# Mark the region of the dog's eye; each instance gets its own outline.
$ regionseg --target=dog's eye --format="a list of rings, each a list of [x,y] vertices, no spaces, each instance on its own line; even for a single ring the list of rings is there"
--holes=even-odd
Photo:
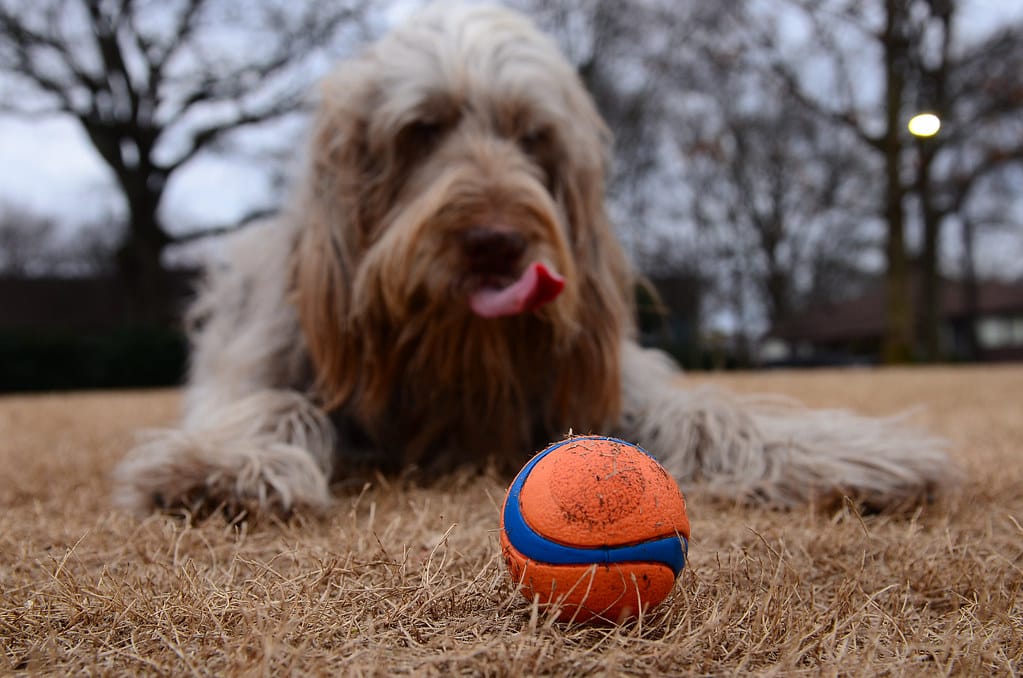
[[[552,137],[549,129],[543,128],[537,128],[526,131],[518,137],[518,143],[522,150],[528,154],[535,157],[543,154],[549,150],[552,142]]]
[[[535,128],[519,135],[517,139],[517,143],[522,152],[528,156],[542,173],[542,179],[550,191],[554,189],[555,176],[558,154],[556,146],[556,140],[551,130],[547,128]]]
[[[446,125],[440,122],[420,120],[407,124],[400,135],[404,143],[410,145],[414,150],[422,152],[431,150],[440,141],[447,129]]]

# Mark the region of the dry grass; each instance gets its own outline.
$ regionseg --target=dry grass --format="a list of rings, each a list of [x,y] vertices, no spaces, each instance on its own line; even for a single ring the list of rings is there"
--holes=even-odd
[[[747,391],[779,391],[819,405],[850,406],[869,413],[889,413],[912,403],[925,404],[920,421],[949,437],[968,474],[960,493],[910,515],[859,516],[854,510],[770,512],[714,503],[687,487],[693,528],[690,564],[669,600],[640,622],[620,627],[565,627],[533,609],[514,592],[499,560],[495,531],[504,487],[496,478],[454,477],[431,489],[385,481],[340,492],[336,510],[326,519],[230,524],[217,517],[193,526],[164,515],[137,521],[108,508],[108,473],[137,428],[170,422],[178,399],[173,392],[62,395],[0,398],[0,674],[414,674],[418,675],[627,674],[1021,674],[1023,665],[1023,366],[987,368],[831,372],[695,377]]]

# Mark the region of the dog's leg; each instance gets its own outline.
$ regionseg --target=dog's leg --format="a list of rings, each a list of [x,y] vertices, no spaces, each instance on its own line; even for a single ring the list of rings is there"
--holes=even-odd
[[[146,432],[115,472],[115,500],[121,505],[140,512],[158,508],[181,508],[205,512],[223,505],[229,512],[249,507],[286,512],[298,506],[321,508],[329,503],[328,485],[333,459],[336,433],[325,415],[302,392],[309,380],[297,317],[286,296],[287,229],[262,226],[242,235],[232,252],[231,267],[213,270],[191,313],[193,350],[190,378],[185,394],[185,411],[181,428]]]
[[[735,499],[785,506],[850,496],[870,506],[879,508],[918,499],[952,478],[952,469],[941,440],[910,427],[900,418],[874,419],[839,410],[811,410],[787,399],[765,396],[738,396],[710,387],[686,388],[678,371],[664,354],[629,344],[623,351],[623,409],[622,432],[654,454],[678,480],[704,482],[713,493]]]
[[[139,443],[117,469],[117,503],[139,511],[179,507],[199,511],[213,509],[222,504],[230,512],[246,507],[285,512],[297,507],[323,508],[329,503],[328,480],[334,445],[333,428],[321,411],[297,392],[264,389],[209,413],[208,425],[142,432]]]

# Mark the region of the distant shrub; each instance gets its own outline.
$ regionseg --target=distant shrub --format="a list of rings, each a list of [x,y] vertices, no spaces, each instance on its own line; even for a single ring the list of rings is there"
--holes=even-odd
[[[0,391],[26,391],[148,387],[177,385],[182,382],[187,358],[186,340],[180,331],[156,327],[123,327],[117,329],[76,333],[65,330],[39,332],[9,331],[0,332]]]

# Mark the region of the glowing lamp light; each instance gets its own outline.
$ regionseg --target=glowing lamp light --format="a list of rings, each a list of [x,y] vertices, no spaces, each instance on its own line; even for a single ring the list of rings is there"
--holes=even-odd
[[[941,122],[937,115],[930,113],[921,113],[914,116],[909,120],[908,127],[910,133],[918,137],[932,137],[940,130]]]

